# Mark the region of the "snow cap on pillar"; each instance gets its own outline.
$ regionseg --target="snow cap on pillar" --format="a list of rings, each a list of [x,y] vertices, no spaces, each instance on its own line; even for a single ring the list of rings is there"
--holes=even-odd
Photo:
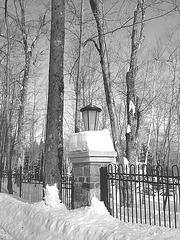
[[[70,138],[69,139],[69,151],[68,155],[70,159],[71,162],[103,162],[101,161],[107,162],[111,162],[115,163],[116,161],[116,155],[117,155],[114,149],[113,143],[109,132],[106,128],[105,130],[99,131],[86,131],[78,133],[71,134]]]

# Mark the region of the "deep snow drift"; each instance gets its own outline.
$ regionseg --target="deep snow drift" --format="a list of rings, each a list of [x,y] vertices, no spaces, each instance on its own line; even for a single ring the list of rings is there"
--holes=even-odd
[[[91,206],[69,211],[64,204],[60,203],[56,186],[47,186],[45,194],[46,195],[45,200],[37,203],[31,204],[19,200],[10,195],[0,193],[0,228],[2,228],[17,240],[93,240],[121,240],[119,239],[128,240],[133,239],[138,240],[151,239],[149,240],[159,239],[157,240],[167,239],[180,240],[180,229],[178,230],[138,224],[125,223],[115,219],[111,216],[109,214],[103,203],[94,198],[92,199]]]

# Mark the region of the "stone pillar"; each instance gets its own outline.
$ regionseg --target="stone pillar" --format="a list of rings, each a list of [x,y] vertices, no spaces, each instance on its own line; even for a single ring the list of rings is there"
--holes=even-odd
[[[74,176],[74,207],[77,208],[90,205],[91,197],[95,196],[100,200],[100,168],[106,166],[110,163],[116,163],[116,153],[114,150],[113,144],[108,130],[101,131],[88,131],[77,133],[71,134],[69,141],[69,151],[68,156],[72,165],[73,172]]]

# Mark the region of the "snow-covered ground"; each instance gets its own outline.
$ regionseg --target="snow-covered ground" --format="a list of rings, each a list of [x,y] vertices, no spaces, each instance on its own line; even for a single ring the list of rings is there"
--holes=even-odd
[[[30,204],[14,197],[0,192],[0,239],[7,240],[107,240],[133,240],[131,239],[140,240],[152,240],[156,239],[161,240],[165,239],[180,240],[180,230],[176,229],[162,228],[155,226],[125,223],[115,219],[111,216],[109,214],[103,203],[94,198],[92,199],[91,206],[73,210],[67,210],[64,204],[60,203],[56,186],[46,187],[45,201],[37,202],[39,203]]]
[[[0,240],[14,240],[14,238],[9,234],[7,232],[0,228]]]

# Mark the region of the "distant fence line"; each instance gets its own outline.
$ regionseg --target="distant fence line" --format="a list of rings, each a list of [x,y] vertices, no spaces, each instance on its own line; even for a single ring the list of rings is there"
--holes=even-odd
[[[108,165],[110,166],[101,168],[101,200],[103,200],[110,214],[119,219],[125,222],[140,223],[162,226],[173,228],[180,228],[180,178],[179,169],[177,166],[167,167],[160,166],[147,167],[143,167],[131,165],[129,168],[125,168],[121,165],[117,166],[113,165]]]
[[[37,202],[43,200],[44,196],[44,178],[42,174],[37,175],[39,174],[33,175],[32,173],[28,172],[23,173],[22,168],[21,166],[18,172],[12,171],[14,172],[6,171],[1,171],[0,186],[0,192],[3,192],[8,193],[8,177],[11,177],[12,181],[12,184],[13,194],[22,198],[27,201],[31,203]],[[72,209],[74,207],[73,204],[73,178],[72,176],[63,174],[62,177],[62,199],[61,199],[68,209]]]

